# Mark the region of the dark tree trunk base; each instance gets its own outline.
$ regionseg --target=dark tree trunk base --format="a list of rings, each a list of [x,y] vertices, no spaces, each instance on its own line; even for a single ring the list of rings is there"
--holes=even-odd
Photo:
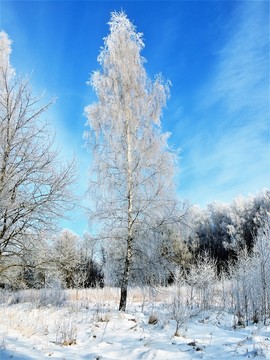
[[[119,308],[120,311],[124,311],[126,310],[127,296],[127,287],[121,287],[121,294]]]

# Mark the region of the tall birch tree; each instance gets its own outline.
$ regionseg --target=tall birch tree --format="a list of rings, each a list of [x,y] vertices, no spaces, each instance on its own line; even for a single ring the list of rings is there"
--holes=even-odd
[[[92,169],[92,176],[89,186],[95,204],[91,212],[91,218],[96,219],[101,236],[115,242],[116,251],[120,244],[116,241],[121,241],[125,248],[121,273],[121,295],[119,309],[125,311],[126,307],[128,287],[136,245],[143,239],[152,242],[155,237],[150,235],[161,225],[172,220],[175,215],[176,204],[174,194],[173,178],[176,160],[176,154],[167,144],[169,133],[162,133],[160,120],[163,108],[169,95],[169,82],[164,81],[161,75],[157,75],[154,81],[148,78],[144,67],[145,59],[140,55],[144,46],[142,34],[137,32],[135,27],[129,20],[124,12],[113,12],[109,23],[110,32],[104,41],[104,45],[97,59],[102,68],[92,73],[89,83],[95,91],[97,96],[97,101],[88,106],[85,110],[90,131],[86,132],[86,141],[91,147],[93,156]]]

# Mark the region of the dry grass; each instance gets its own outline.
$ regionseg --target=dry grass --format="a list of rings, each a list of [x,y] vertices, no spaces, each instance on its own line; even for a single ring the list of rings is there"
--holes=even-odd
[[[10,292],[4,291],[0,292],[0,303],[8,305],[16,304],[29,303],[35,308],[51,306],[61,307],[65,306],[90,309],[98,307],[100,308],[105,307],[118,308],[120,296],[120,289],[115,287],[106,287],[102,288],[76,289],[58,289],[24,290],[16,292]],[[152,287],[148,286],[140,287],[137,286],[128,288],[128,305],[133,304],[141,306],[142,313],[145,305],[162,303],[167,305],[172,303],[177,290],[176,286],[160,287]],[[226,307],[224,299],[228,301],[231,297],[230,292],[231,290],[227,283],[222,290],[221,284],[216,284],[215,288],[212,292],[210,298],[211,306]],[[181,287],[181,299],[182,303],[198,306],[200,307],[202,301],[200,289],[196,289],[185,285]]]
[[[104,303],[109,302],[118,302],[120,295],[120,289],[112,287],[105,287],[104,288],[100,288],[78,289],[80,290],[75,289],[71,289],[65,290],[65,293],[68,300],[72,302],[77,301],[82,301],[82,302],[86,301],[90,303],[95,303],[100,302]]]

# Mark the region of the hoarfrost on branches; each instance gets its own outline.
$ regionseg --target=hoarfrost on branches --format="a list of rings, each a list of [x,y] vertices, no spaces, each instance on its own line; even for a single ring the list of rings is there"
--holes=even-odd
[[[128,19],[124,12],[117,13],[113,12],[110,23],[110,33],[106,38],[98,59],[102,69],[93,73],[88,83],[95,91],[98,98],[97,102],[88,106],[85,111],[91,131],[86,133],[87,140],[93,151],[94,156],[92,170],[94,175],[91,180],[89,187],[95,199],[95,207],[92,212],[92,218],[98,219],[101,235],[107,238],[123,240],[126,248],[122,277],[120,309],[125,310],[126,302],[126,292],[130,274],[136,241],[140,241],[145,236],[152,241],[150,233],[164,223],[174,221],[176,205],[173,178],[177,157],[175,152],[169,147],[167,141],[170,134],[161,132],[160,116],[169,94],[169,84],[159,74],[152,82],[147,76],[144,66],[145,59],[140,54],[144,46],[141,33],[137,33],[135,27]]]
[[[74,163],[63,164],[53,144],[54,139],[46,122],[42,116],[51,104],[41,105],[40,99],[32,95],[28,79],[23,79],[15,75],[15,70],[10,66],[11,42],[6,33],[0,32],[0,39],[0,179],[0,274],[10,263],[8,259],[26,250],[26,243],[25,238],[30,238],[42,232],[50,230],[54,227],[56,219],[62,216],[65,212],[73,207],[74,199],[71,190],[71,185],[75,178]]]

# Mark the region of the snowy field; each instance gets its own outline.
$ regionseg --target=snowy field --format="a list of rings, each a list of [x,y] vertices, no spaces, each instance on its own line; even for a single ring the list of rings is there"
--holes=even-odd
[[[175,336],[176,322],[173,315],[171,297],[172,289],[134,289],[130,291],[126,314],[117,310],[119,295],[117,290],[112,288],[98,289],[79,290],[38,291],[29,290],[18,293],[0,292],[0,360],[13,359],[27,360],[38,359],[107,359],[157,359],[164,360],[181,359],[185,360],[196,359],[270,359],[270,324],[266,326],[261,324],[251,325],[244,328],[235,327],[235,316],[224,309],[217,309],[204,311],[197,309],[191,309],[187,320],[183,312],[183,320],[179,329],[178,336]]]

